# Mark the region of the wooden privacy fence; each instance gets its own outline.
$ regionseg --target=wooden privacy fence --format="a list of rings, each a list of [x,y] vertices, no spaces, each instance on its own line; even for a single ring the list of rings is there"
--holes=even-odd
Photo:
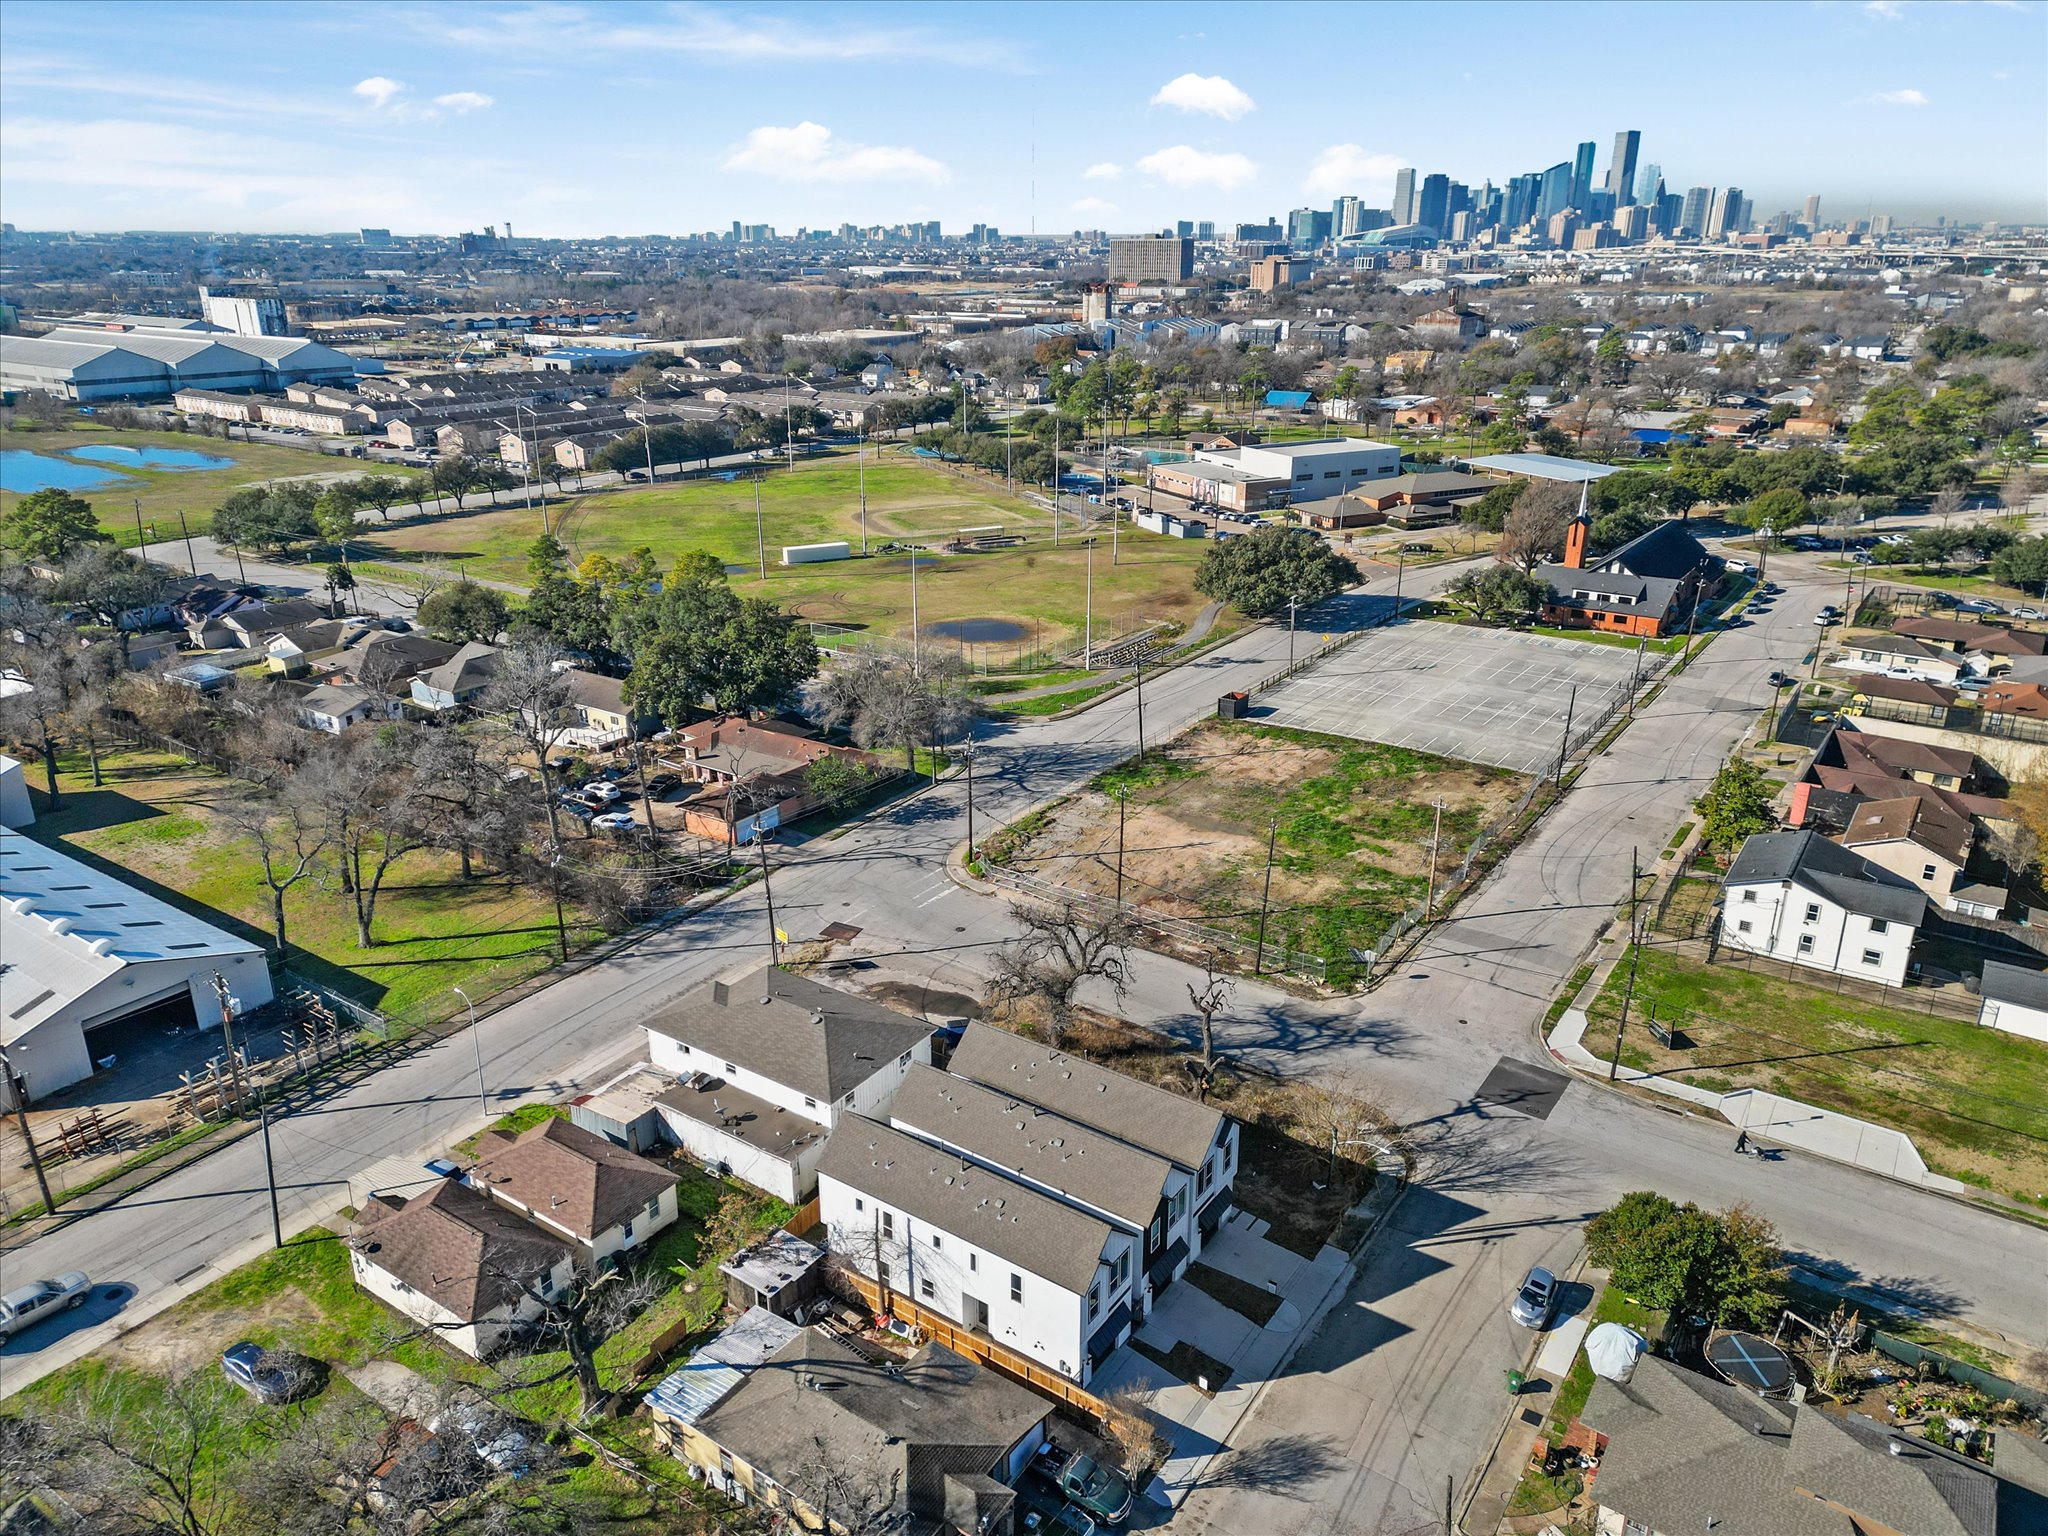
[[[920,1329],[930,1338],[1008,1378],[1053,1397],[1088,1415],[1098,1425],[1106,1421],[1108,1405],[1073,1381],[1050,1370],[1026,1356],[922,1306],[892,1288],[884,1308],[881,1288],[871,1279],[847,1266],[835,1270],[833,1280],[854,1289],[872,1312],[889,1314]]]

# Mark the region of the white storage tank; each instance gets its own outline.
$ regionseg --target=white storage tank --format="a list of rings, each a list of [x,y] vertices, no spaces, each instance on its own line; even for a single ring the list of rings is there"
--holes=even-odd
[[[835,561],[850,558],[850,544],[846,541],[834,541],[783,547],[781,561],[784,566]]]

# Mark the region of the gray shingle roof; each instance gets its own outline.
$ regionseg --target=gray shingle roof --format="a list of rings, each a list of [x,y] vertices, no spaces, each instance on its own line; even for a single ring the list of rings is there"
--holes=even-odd
[[[963,1078],[915,1064],[888,1106],[891,1123],[948,1145],[994,1167],[1014,1171],[1027,1182],[1063,1193],[1068,1199],[1117,1217],[1140,1231],[1149,1224],[1158,1207],[1171,1166],[1167,1160],[1115,1138],[1111,1134]]]
[[[1857,854],[1808,830],[1757,834],[1746,840],[1724,878],[1724,887],[1787,881],[1859,915],[1918,926],[1924,915],[1928,899],[1918,887]]]
[[[677,1179],[669,1170],[567,1120],[554,1116],[520,1133],[486,1132],[479,1144],[477,1159],[468,1176],[475,1187],[509,1198],[588,1241],[635,1216],[648,1203],[675,1186]]]
[[[1983,997],[1999,1002],[2008,1002],[2031,1008],[2048,1010],[2048,973],[2000,961],[1988,960],[1983,963],[1980,992]]]
[[[816,1506],[821,1475],[895,1492],[895,1505],[914,1517],[907,1530],[927,1530],[945,1514],[948,1477],[980,1480],[1050,1412],[1051,1403],[935,1343],[898,1365],[875,1364],[814,1330],[804,1330],[765,1361],[746,1370],[741,1384],[696,1421],[698,1433]],[[974,1487],[977,1499],[994,1491]]]
[[[869,1000],[777,969],[765,969],[724,987],[725,1002],[718,1001],[719,983],[700,987],[644,1021],[646,1028],[828,1103],[850,1092],[876,1071],[930,1038],[931,1026]]]
[[[912,1217],[1006,1260],[1073,1293],[1085,1293],[1094,1278],[1113,1228],[1105,1221],[878,1122],[859,1115],[843,1115],[827,1143],[818,1171]]]
[[[483,1317],[520,1296],[522,1283],[534,1283],[571,1253],[569,1244],[451,1179],[405,1201],[373,1196],[359,1212],[349,1243],[369,1261],[467,1321]]]
[[[1193,1172],[1203,1164],[1225,1120],[1222,1113],[1189,1099],[977,1021],[970,1025],[949,1063],[949,1071],[1086,1124],[1102,1128],[1122,1140],[1166,1158]]]

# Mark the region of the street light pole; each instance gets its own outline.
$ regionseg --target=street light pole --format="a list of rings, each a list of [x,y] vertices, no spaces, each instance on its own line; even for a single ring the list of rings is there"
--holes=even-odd
[[[1291,595],[1288,600],[1289,622],[1289,639],[1288,662],[1291,670],[1295,661],[1297,596]]]
[[[916,580],[918,548],[914,543],[910,548],[910,577],[913,654],[913,667],[920,665],[920,630]]]
[[[771,966],[779,963],[779,934],[776,923],[772,896],[771,869],[767,851],[768,837],[767,832],[757,829],[756,842],[762,877],[767,916]]]
[[[765,560],[765,540],[761,488],[761,474],[757,467],[754,476],[757,530],[757,558],[760,574],[760,580],[765,583],[767,576]]]
[[[451,990],[462,998],[467,1007],[469,1020],[469,1027],[475,1052],[478,1091],[480,1109],[488,1118],[489,1108],[485,1085],[484,1068],[474,1003],[462,986],[454,986]]]
[[[867,521],[867,506],[865,494],[865,414],[857,428],[859,435],[857,441],[857,471],[859,483],[859,507],[862,549],[863,556],[869,554],[869,541]]]
[[[1084,667],[1092,669],[1092,564],[1095,539],[1092,533],[1086,539],[1086,574],[1084,612]]]
[[[1563,777],[1569,750],[1572,723],[1575,706],[1577,688],[1574,684],[1568,697],[1568,706],[1564,721],[1564,728],[1556,774],[1556,785],[1561,790]]]

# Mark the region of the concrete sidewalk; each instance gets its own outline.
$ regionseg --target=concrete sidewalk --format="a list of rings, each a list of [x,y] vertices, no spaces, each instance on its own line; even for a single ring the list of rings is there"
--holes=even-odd
[[[1213,1459],[1232,1450],[1232,1437],[1268,1382],[1281,1375],[1296,1350],[1315,1330],[1353,1278],[1353,1254],[1325,1245],[1312,1261],[1265,1239],[1266,1223],[1236,1210],[1199,1260],[1280,1297],[1278,1309],[1263,1327],[1227,1307],[1185,1279],[1174,1285],[1134,1337],[1163,1353],[1182,1340],[1225,1364],[1229,1378],[1214,1392],[1204,1392],[1127,1345],[1115,1352],[1091,1381],[1090,1390],[1105,1398],[1128,1386],[1152,1393],[1151,1412],[1173,1449],[1147,1492],[1153,1502],[1177,1508],[1200,1483]],[[1405,1187],[1383,1178],[1357,1209],[1368,1222],[1361,1248]]]

